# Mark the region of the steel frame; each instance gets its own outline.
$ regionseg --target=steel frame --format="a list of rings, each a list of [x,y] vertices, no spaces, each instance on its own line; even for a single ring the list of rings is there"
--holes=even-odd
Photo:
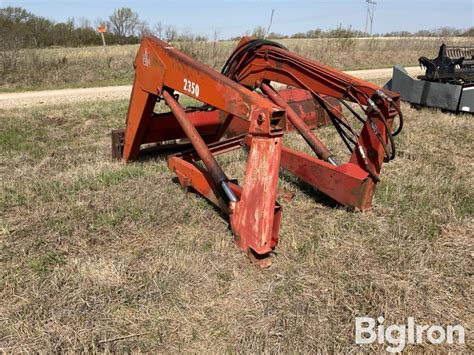
[[[185,137],[193,148],[168,156],[168,166],[177,176],[180,184],[185,187],[191,187],[227,214],[237,246],[263,266],[270,265],[269,254],[277,246],[282,209],[276,201],[280,166],[284,168],[315,187],[342,205],[359,210],[369,209],[388,144],[389,131],[399,108],[399,95],[331,68],[306,59],[284,49],[264,44],[251,53],[245,53],[231,65],[230,73],[226,76],[192,59],[168,44],[154,37],[146,37],[141,44],[135,62],[136,74],[129,106],[125,131],[114,131],[112,146],[114,156],[123,158],[126,162],[137,159],[142,144],[167,142]],[[311,129],[342,117],[342,111],[337,100],[342,99],[364,105],[367,116],[348,163],[338,165],[330,151]],[[239,148],[246,144],[249,150],[243,186],[229,179],[216,161],[215,156]],[[314,157],[283,146],[282,136],[289,130],[297,130],[314,150]],[[179,105],[175,90],[207,104],[202,110],[189,111]],[[160,114],[153,113],[156,101],[164,100],[172,112]],[[277,92],[270,85],[271,81],[285,84],[294,88]],[[235,53],[252,39],[243,38]],[[206,168],[199,166],[201,160]]]

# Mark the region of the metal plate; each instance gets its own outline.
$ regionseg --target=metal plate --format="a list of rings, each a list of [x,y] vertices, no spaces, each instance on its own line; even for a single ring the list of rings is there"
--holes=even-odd
[[[461,112],[470,113],[474,113],[474,84],[469,84],[471,85],[464,86],[462,90],[462,93],[461,98],[459,104],[459,111]]]
[[[393,69],[393,78],[386,85],[387,88],[393,91],[401,92],[400,93],[402,100],[415,104],[443,109],[456,112],[460,101],[462,86],[456,85],[416,80],[410,77],[404,67],[397,64]]]

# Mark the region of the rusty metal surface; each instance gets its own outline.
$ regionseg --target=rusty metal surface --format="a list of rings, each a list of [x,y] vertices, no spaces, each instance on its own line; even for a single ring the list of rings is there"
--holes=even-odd
[[[272,81],[295,87],[303,88],[315,93],[329,96],[337,98],[349,98],[362,104],[367,104],[367,99],[373,95],[380,87],[372,83],[362,80],[338,70],[314,61],[309,60],[297,54],[282,48],[264,45],[249,54],[250,58],[243,57],[238,64],[235,65],[230,75],[243,85],[252,86],[265,80]],[[388,95],[394,98],[400,96],[396,93],[387,91]]]
[[[319,127],[326,126],[331,123],[328,113],[319,103],[315,101],[311,93],[307,90],[296,88],[288,88],[286,89],[278,90],[278,93],[297,114],[311,130]],[[230,121],[225,130],[226,137],[240,134],[247,132],[249,127],[249,122],[238,118],[239,117],[231,117]],[[333,97],[323,96],[333,107],[340,111],[341,107],[339,101]],[[286,131],[292,131],[296,128],[288,121],[285,128]]]
[[[175,116],[181,127],[190,141],[214,181],[218,186],[223,182],[229,181],[228,179],[223,171],[210,151],[207,145],[191,122],[187,118],[186,114],[177,101],[167,91],[163,91],[163,96],[166,102]]]
[[[343,164],[337,167],[330,164],[287,147],[283,147],[281,162],[281,166],[327,195],[337,202],[344,206],[362,211],[370,209],[375,186],[368,173],[357,165],[352,163]]]
[[[222,140],[218,142],[210,143],[208,145],[209,150],[213,156],[217,156],[243,147],[245,143],[244,144],[245,135],[241,135]],[[183,158],[189,161],[197,162],[201,160],[195,149],[189,149],[177,153],[170,156],[175,156]]]
[[[286,89],[278,90],[278,93],[289,105],[305,123],[309,128],[313,129],[324,126],[330,125],[331,123],[329,116],[325,109],[316,101],[311,93],[307,90],[296,88],[288,88]],[[340,110],[342,109],[338,100],[329,96],[321,95],[333,106]],[[286,129],[290,131],[294,129],[293,125],[289,124]]]
[[[263,83],[273,81],[307,90],[326,105],[329,113],[336,117],[341,116],[340,106],[334,106],[323,95],[330,96],[336,99],[344,99],[366,106],[375,99],[378,110],[383,114],[378,116],[373,112],[367,112],[368,118],[361,133],[357,134],[356,145],[350,161],[357,164],[368,172],[374,181],[379,181],[380,168],[385,155],[384,148],[388,142],[388,136],[387,127],[391,127],[395,113],[390,107],[392,102],[399,107],[400,96],[396,93],[385,90],[376,85],[357,78],[316,62],[308,60],[285,49],[266,44],[244,55],[232,65],[228,76],[247,86],[259,86]],[[242,44],[250,41],[250,38],[243,38],[237,47],[236,53]],[[381,98],[378,92],[382,92],[386,98]],[[378,138],[374,130],[379,131]],[[384,119],[387,126],[385,128]]]
[[[250,150],[245,174],[245,178],[240,201],[236,203],[235,209],[231,215],[231,225],[236,237],[236,242],[240,248],[246,251],[250,249],[257,254],[264,255],[270,253],[278,241],[278,237],[281,208],[275,202],[277,194],[281,152],[282,146],[282,138],[253,137]]]
[[[377,175],[380,174],[381,169],[384,158],[384,150],[382,145],[371,127],[371,120],[368,119],[361,132],[359,137],[358,144],[366,149],[367,161],[369,168],[375,171]],[[376,123],[375,124],[386,145],[388,143],[387,136],[387,130],[378,114],[372,112],[368,114],[374,117],[373,118]],[[380,108],[380,113],[387,118],[387,124],[390,129],[392,127],[394,118],[397,114],[396,110],[390,109],[390,107],[385,105]],[[355,151],[351,154],[350,162],[357,164],[360,166],[364,166],[365,164],[360,154]],[[396,105],[400,105],[399,97],[397,98]]]
[[[224,127],[224,121],[229,115],[220,110],[213,110],[209,111],[198,111],[186,112],[187,119],[193,124],[201,136],[206,137],[220,138],[224,133],[227,138],[249,132],[249,121],[230,115],[229,124]],[[311,98],[311,94],[307,91],[301,89],[294,88],[277,91],[298,114],[299,117],[304,121],[308,128],[313,129],[327,124],[329,119],[326,111]],[[166,112],[158,114],[151,114],[147,128],[140,144],[155,143],[172,140],[186,138],[185,134],[172,112]],[[285,130],[290,131],[294,130],[294,126],[288,122]],[[123,156],[116,156],[117,160]]]
[[[162,95],[164,86],[177,91],[206,103],[212,106],[244,119],[250,119],[251,112],[255,109],[263,110],[270,116],[275,112],[282,110],[272,103],[256,93],[249,90],[224,76],[207,66],[193,59],[175,48],[169,44],[154,37],[145,37],[139,49],[136,61],[135,61],[137,76],[141,77],[141,89],[154,95]],[[147,54],[150,58],[148,64],[143,62],[143,58]]]
[[[148,129],[143,139],[142,144],[149,143],[156,143],[173,139],[178,139],[185,138],[186,135],[172,112],[166,112],[168,113],[153,114],[150,120]],[[187,112],[186,114],[187,120],[189,120],[199,133],[202,136],[216,134],[222,122],[217,109],[213,111],[203,111]]]
[[[112,133],[112,155],[128,161],[137,159],[142,144],[158,143],[163,154],[174,148],[180,149],[178,154],[168,155],[168,166],[176,174],[181,185],[192,188],[228,215],[237,246],[262,266],[270,266],[269,256],[277,244],[283,208],[277,203],[279,170],[283,167],[342,205],[358,210],[366,210],[370,208],[382,165],[394,147],[390,130],[399,107],[399,96],[377,86],[271,45],[265,44],[237,59],[232,65],[229,77],[223,75],[185,55],[170,45],[153,37],[146,37],[142,42],[135,61],[136,74],[128,111],[126,132],[118,130]],[[311,130],[329,123],[339,128],[344,125],[355,137],[349,162],[336,166],[327,162],[331,160],[331,152]],[[230,182],[214,157],[239,148],[245,143],[249,149],[243,186]],[[362,105],[366,117],[361,132],[355,132],[344,116],[340,103],[341,99]],[[314,150],[319,159],[283,146],[281,137],[290,130],[297,130]],[[174,97],[175,90],[207,104],[204,108],[186,112]],[[156,101],[163,97],[171,112],[159,114],[153,113]],[[269,85],[272,80],[292,87],[275,92]],[[237,47],[249,43],[250,39],[244,37]],[[202,161],[206,169],[199,166],[197,161]],[[263,92],[248,90],[261,88]],[[178,144],[169,143],[179,139]]]
[[[141,144],[148,129],[148,125],[156,102],[157,97],[141,90],[139,86],[139,78],[136,76],[133,87],[128,110],[123,152],[123,159],[126,161],[137,159]]]
[[[327,161],[331,159],[332,155],[324,144],[313,132],[282,97],[268,85],[264,83],[261,86],[264,93],[268,95],[275,103],[286,110],[288,119],[293,125],[296,129],[303,137],[313,150],[320,159]]]
[[[168,157],[168,166],[177,176],[182,187],[192,187],[199,193],[223,211],[223,212],[228,213],[227,202],[222,197],[222,195],[209,174],[202,168],[186,160],[176,156]]]

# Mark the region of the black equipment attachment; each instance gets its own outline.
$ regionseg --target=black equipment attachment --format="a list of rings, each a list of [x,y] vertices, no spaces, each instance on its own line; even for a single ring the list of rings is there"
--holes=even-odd
[[[442,43],[437,58],[431,59],[424,57],[419,58],[420,65],[426,69],[425,75],[418,76],[419,81],[411,78],[403,67],[399,65],[395,66],[393,70],[393,78],[384,86],[390,90],[400,92],[402,100],[409,102],[417,106],[423,106],[439,108],[454,112],[466,112],[474,113],[474,47],[449,47]]]

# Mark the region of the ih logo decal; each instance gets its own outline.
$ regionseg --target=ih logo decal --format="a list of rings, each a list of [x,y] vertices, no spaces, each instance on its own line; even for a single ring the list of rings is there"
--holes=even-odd
[[[150,67],[150,56],[148,48],[145,48],[144,53],[143,51],[142,61],[144,66],[149,67]]]

